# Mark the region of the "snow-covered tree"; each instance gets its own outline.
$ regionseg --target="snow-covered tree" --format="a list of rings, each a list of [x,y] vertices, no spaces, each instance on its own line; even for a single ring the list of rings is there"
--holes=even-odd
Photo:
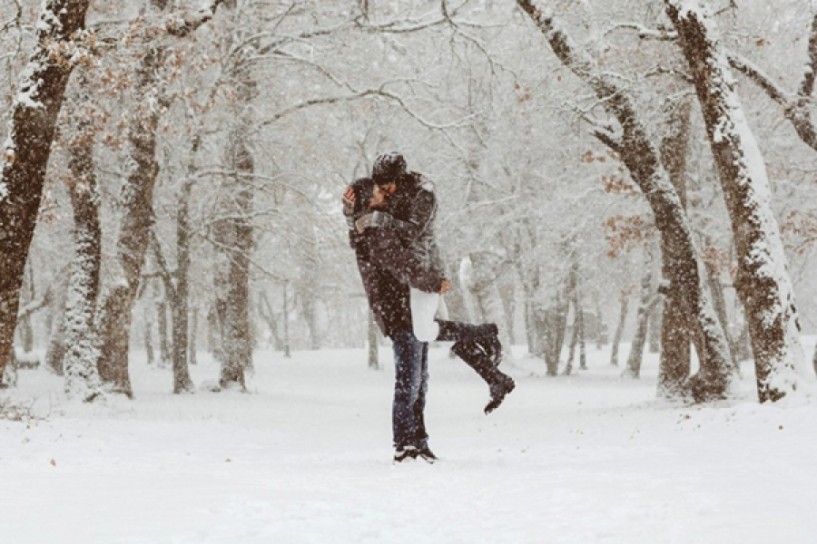
[[[57,118],[62,105],[66,85],[78,57],[83,56],[85,15],[89,5],[89,0],[47,0],[43,5],[36,28],[38,43],[21,77],[18,91],[12,106],[12,118],[7,140],[4,145],[0,178],[0,269],[0,381],[11,352],[26,261],[37,218]]]
[[[728,347],[698,269],[699,257],[686,214],[677,193],[661,163],[658,149],[652,142],[627,90],[610,74],[599,71],[594,61],[586,52],[579,49],[559,23],[552,9],[543,6],[541,2],[519,0],[518,4],[531,18],[544,35],[553,51],[563,64],[590,87],[602,102],[604,108],[619,124],[619,133],[602,126],[594,129],[594,135],[618,153],[652,208],[656,225],[662,238],[662,247],[673,261],[669,289],[680,289],[684,294],[686,316],[695,331],[694,337],[701,364],[699,372],[684,385],[697,398],[721,397],[728,388],[731,376],[728,361]],[[681,391],[668,391],[670,395]]]
[[[738,261],[736,288],[745,309],[751,336],[760,402],[774,401],[795,392],[801,379],[803,357],[798,338],[799,327],[794,293],[787,269],[787,263],[777,221],[771,207],[771,197],[765,164],[754,136],[747,122],[729,69],[728,58],[721,48],[714,23],[706,10],[697,3],[665,0],[667,12],[678,32],[679,41],[689,65],[731,220]]]

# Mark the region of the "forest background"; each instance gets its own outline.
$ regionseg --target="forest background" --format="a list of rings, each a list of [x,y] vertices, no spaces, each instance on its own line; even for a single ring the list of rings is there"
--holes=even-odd
[[[817,54],[817,9],[809,1],[653,1],[300,1],[124,2],[4,0],[0,3],[4,157],[0,192],[0,357],[4,383],[13,383],[15,370],[38,360],[64,378],[66,393],[90,401],[112,392],[133,396],[127,358],[132,349],[146,350],[148,363],[172,367],[174,393],[194,390],[189,371],[198,350],[208,350],[222,366],[218,388],[245,387],[254,349],[292,350],[371,346],[381,343],[370,319],[340,209],[340,195],[348,182],[368,173],[378,153],[399,149],[413,168],[433,179],[440,206],[435,231],[456,287],[446,300],[454,318],[498,322],[505,344],[525,345],[552,376],[583,366],[586,343],[611,344],[611,364],[638,378],[643,350],[660,351],[659,395],[714,400],[726,395],[742,360],[754,358],[759,400],[777,400],[809,389],[815,372],[794,337],[815,329],[814,242],[817,226],[814,202],[817,141],[810,116]],[[617,353],[622,337],[633,338],[631,353]],[[370,350],[369,365],[378,366],[377,350]]]

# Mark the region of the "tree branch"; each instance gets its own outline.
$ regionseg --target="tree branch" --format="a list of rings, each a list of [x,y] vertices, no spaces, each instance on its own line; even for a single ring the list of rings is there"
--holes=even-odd
[[[150,234],[151,244],[157,263],[160,266],[159,275],[163,281],[169,299],[175,302],[176,296],[176,289],[173,280],[174,275],[169,269],[161,249],[160,243],[156,235],[154,230],[151,229]]]
[[[186,17],[178,13],[170,16],[166,19],[165,28],[169,34],[178,37],[186,37],[192,33],[201,26],[213,18],[217,9],[226,0],[211,0],[209,5],[202,7],[193,15]]]
[[[798,96],[804,98],[812,96],[814,88],[815,78],[817,75],[817,12],[813,17],[809,35],[808,50],[808,62],[801,82],[798,89]]]
[[[733,53],[728,53],[727,55],[730,66],[736,70],[742,73],[761,88],[774,101],[785,107],[790,107],[793,97],[779,86],[767,75],[762,70],[747,59]]]
[[[651,29],[637,23],[631,22],[617,22],[604,32],[605,36],[617,30],[623,29],[628,30],[635,30],[639,38],[646,40],[671,41],[676,40],[678,36],[676,31],[663,28]]]

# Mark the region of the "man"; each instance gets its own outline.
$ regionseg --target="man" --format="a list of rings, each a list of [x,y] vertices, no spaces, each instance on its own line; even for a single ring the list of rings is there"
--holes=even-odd
[[[384,335],[392,340],[395,364],[395,385],[392,412],[393,442],[395,450],[394,461],[399,462],[418,457],[432,463],[436,458],[428,445],[428,437],[424,422],[424,411],[428,377],[427,361],[428,345],[416,339],[413,333],[408,284],[394,276],[395,272],[402,274],[409,264],[400,262],[387,248],[380,245],[387,238],[379,236],[374,229],[354,229],[354,218],[369,212],[369,201],[363,191],[372,185],[370,178],[363,178],[353,183],[344,195],[344,210],[351,227],[349,233],[351,246],[355,251],[357,263],[369,304],[378,325]],[[428,276],[418,275],[424,287],[442,289],[443,278],[435,275],[434,271],[428,269]]]
[[[384,293],[398,294],[380,282],[392,280],[426,293],[444,293],[448,288],[432,229],[436,206],[432,183],[419,174],[406,172],[404,158],[397,153],[380,156],[375,164],[372,178],[359,179],[349,187],[344,195],[344,210],[350,225],[350,240],[358,258],[358,263],[372,310],[384,334],[392,338],[395,354],[396,376],[393,415],[395,438],[396,462],[415,455],[430,461],[436,459],[428,446],[423,417],[428,375],[427,368],[427,343],[417,340],[417,315],[411,317],[411,293],[407,304],[403,288],[391,308],[404,313],[398,317],[390,313],[381,298]],[[494,410],[515,387],[513,380],[495,368],[501,358],[501,345],[498,340],[496,325],[476,325],[447,321],[436,321],[436,340],[456,342],[451,349],[479,374],[490,386],[491,400],[485,409],[486,414]],[[404,427],[414,428],[415,444],[403,444]],[[412,330],[406,330],[406,323],[413,317]],[[409,421],[405,426],[400,420],[405,417]]]

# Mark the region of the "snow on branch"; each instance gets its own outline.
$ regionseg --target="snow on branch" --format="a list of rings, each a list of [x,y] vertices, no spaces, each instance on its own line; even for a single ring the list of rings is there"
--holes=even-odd
[[[763,90],[769,97],[783,108],[784,116],[790,121],[798,136],[804,143],[813,149],[817,151],[817,128],[812,120],[809,105],[809,95],[801,94],[813,88],[813,77],[806,73],[797,96],[784,90],[759,68],[749,61],[734,54],[727,54],[729,65],[736,70],[742,73]],[[812,44],[810,38],[810,49]]]
[[[730,66],[736,70],[742,73],[764,90],[771,99],[785,107],[789,107],[793,97],[774,82],[772,78],[750,61],[734,53],[729,53],[727,56]]]
[[[802,80],[798,89],[798,95],[801,97],[810,97],[813,92],[815,80],[817,73],[817,12],[813,17],[809,35],[808,48],[808,62],[806,66]]]
[[[352,93],[347,95],[323,97],[305,100],[277,112],[270,118],[260,124],[260,128],[266,126],[273,124],[282,118],[298,111],[315,106],[348,102],[373,97],[375,98],[380,97],[396,103],[410,116],[422,125],[428,128],[436,130],[444,130],[463,126],[463,121],[455,122],[443,125],[431,122],[412,110],[399,95],[385,90],[382,87],[377,89],[368,89]]]
[[[617,30],[635,30],[639,38],[647,40],[672,41],[676,40],[678,36],[677,32],[673,30],[662,28],[651,29],[640,24],[632,22],[616,22],[604,32],[605,36]]]

